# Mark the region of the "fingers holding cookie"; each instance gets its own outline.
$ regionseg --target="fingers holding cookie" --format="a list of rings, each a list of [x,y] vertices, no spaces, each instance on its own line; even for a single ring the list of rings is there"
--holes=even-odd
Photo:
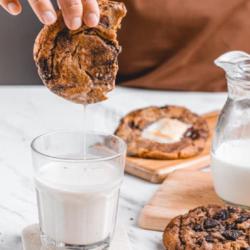
[[[58,0],[58,2],[61,8],[64,20],[66,25],[69,29],[74,30],[80,28],[82,24],[83,9],[83,5],[81,0]]]
[[[87,26],[92,27],[97,26],[99,22],[100,17],[100,13],[99,6],[97,0],[57,0],[58,5],[62,12],[64,20],[66,25],[69,29],[73,30],[77,29],[81,27],[83,21]],[[42,23],[46,25],[50,25],[56,22],[57,18],[56,12],[50,0],[28,0],[31,7],[38,18]],[[8,12],[13,15],[18,15],[22,10],[21,4],[19,0],[0,0],[0,5]]]
[[[84,11],[83,17],[84,21],[87,26],[92,27],[98,25],[100,17],[100,13],[98,4],[96,0],[81,0],[83,1]]]
[[[17,0],[0,0],[0,6],[1,6],[8,12],[13,15],[17,15],[21,13],[22,9],[22,7],[19,1]]]
[[[55,22],[57,18],[56,13],[52,4],[50,0],[28,0],[29,3],[34,12],[38,18],[42,23],[46,25],[50,25],[54,23]]]
[[[63,15],[66,26],[70,29],[73,30],[80,28],[82,24],[82,20],[87,26],[92,27],[98,25],[100,16],[100,13],[98,4],[97,0],[58,0],[58,5],[59,5]]]

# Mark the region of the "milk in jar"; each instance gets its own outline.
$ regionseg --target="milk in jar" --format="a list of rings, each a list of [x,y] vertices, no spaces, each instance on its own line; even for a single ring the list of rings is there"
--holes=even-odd
[[[250,207],[250,139],[245,140],[235,140],[229,141],[222,143],[212,155],[212,159],[211,164],[213,173],[213,177],[215,189],[217,193],[220,197],[226,201],[231,203],[244,205]]]

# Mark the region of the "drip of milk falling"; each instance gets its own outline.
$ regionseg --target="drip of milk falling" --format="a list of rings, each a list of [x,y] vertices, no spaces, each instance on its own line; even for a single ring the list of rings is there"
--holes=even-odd
[[[87,128],[87,106],[85,103],[83,106],[83,159],[86,159],[87,157],[87,144],[86,140]]]

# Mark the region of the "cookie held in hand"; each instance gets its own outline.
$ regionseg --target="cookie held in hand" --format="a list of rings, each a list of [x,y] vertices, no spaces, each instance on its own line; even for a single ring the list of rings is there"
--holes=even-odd
[[[192,250],[190,249],[199,250],[220,250],[224,249],[231,250],[250,250],[250,211],[244,209],[227,206],[224,207],[213,205],[206,207],[199,207],[182,216],[178,216],[171,221],[166,228],[163,237],[163,241],[167,250]]]
[[[100,21],[98,27],[90,28],[84,25],[76,31],[69,30],[65,25],[61,12],[58,12],[58,19],[56,23],[50,26],[44,26],[36,39],[34,47],[34,59],[38,68],[38,72],[43,82],[51,91],[60,96],[76,103],[85,104],[98,102],[106,99],[106,94],[114,88],[116,76],[118,69],[118,63],[117,58],[121,49],[118,43],[116,34],[122,19],[126,13],[126,9],[123,3],[104,0],[99,0],[100,14]]]
[[[128,155],[142,158],[163,159],[167,160],[172,159],[180,159],[194,156],[200,153],[204,148],[209,135],[209,129],[206,120],[183,107],[173,106],[166,106],[162,107],[149,107],[133,111],[125,116],[121,121],[119,126],[116,131],[115,134],[126,141],[128,148]]]

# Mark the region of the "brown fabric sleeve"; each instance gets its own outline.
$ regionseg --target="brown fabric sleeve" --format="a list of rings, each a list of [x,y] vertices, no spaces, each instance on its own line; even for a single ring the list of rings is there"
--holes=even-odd
[[[213,64],[214,59],[224,52],[231,50],[242,50],[250,52],[250,1],[246,0],[211,0],[207,1],[187,0],[183,1],[179,0],[158,0],[154,1],[132,0],[125,1],[128,8],[128,15],[119,34],[121,43],[123,47],[123,52],[120,57],[120,72],[118,80],[122,84],[126,86],[174,90],[207,91],[222,91],[226,89],[226,82],[224,77],[224,73]]]

